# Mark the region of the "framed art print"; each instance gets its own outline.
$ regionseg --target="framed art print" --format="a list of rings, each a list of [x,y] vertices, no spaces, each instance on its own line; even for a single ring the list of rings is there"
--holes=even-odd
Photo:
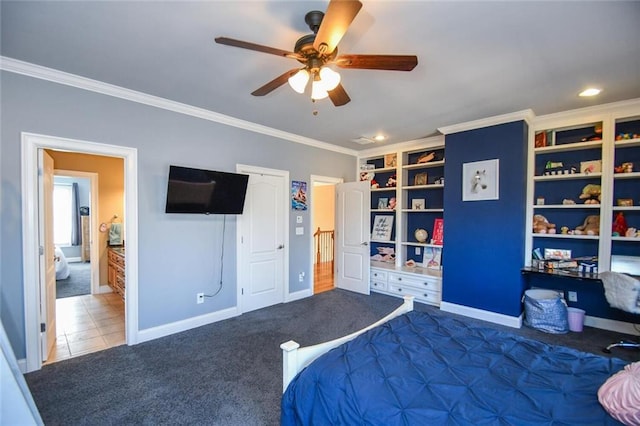
[[[462,190],[463,201],[472,201],[495,200],[499,200],[499,159],[481,161],[466,163],[463,164]]]

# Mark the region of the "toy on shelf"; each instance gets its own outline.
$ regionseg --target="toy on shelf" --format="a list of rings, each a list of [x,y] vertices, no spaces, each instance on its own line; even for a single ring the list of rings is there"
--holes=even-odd
[[[420,164],[429,162],[435,159],[435,152],[431,152],[429,153],[425,153],[420,155],[417,160],[417,164]]]
[[[634,238],[640,238],[640,230],[639,232],[636,228],[630,227],[626,230],[625,237]]]
[[[596,184],[587,184],[583,189],[579,197],[580,199],[585,200],[583,204],[600,204],[601,196],[601,186]]]
[[[587,137],[582,138],[580,142],[593,141],[597,141],[602,140],[602,125],[603,124],[599,123],[594,126],[594,133],[591,135]]]
[[[583,224],[575,228],[574,234],[579,235],[599,235],[599,231],[600,217],[599,215],[590,215],[585,218],[585,220]]]
[[[572,199],[563,199],[562,204],[565,205],[574,205],[577,203]]]
[[[628,225],[624,216],[622,212],[619,212],[616,216],[613,223],[612,228],[612,236],[627,236]]]
[[[397,181],[396,176],[394,173],[393,175],[389,177],[385,186],[388,187],[396,187]]]
[[[633,163],[629,162],[625,162],[620,165],[621,166],[614,167],[614,172],[617,173],[632,173],[633,171]]]
[[[371,188],[379,188],[379,183],[374,179],[373,179],[369,182],[371,182]]]
[[[541,234],[556,234],[556,225],[549,222],[545,216],[537,214],[533,218],[533,232]]]
[[[395,210],[396,204],[397,202],[396,197],[391,197],[389,201],[389,206],[388,208],[392,210]]]
[[[633,133],[619,133],[616,137],[615,139],[618,140],[628,140],[633,139],[640,138],[640,134]]]
[[[395,249],[392,247],[378,247],[377,250],[378,250],[378,254],[373,255],[370,260],[385,262],[394,262],[395,260]]]

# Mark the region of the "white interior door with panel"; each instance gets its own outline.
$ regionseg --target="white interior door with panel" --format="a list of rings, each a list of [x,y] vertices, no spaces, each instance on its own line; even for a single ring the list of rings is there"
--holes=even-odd
[[[242,312],[247,312],[284,302],[284,298],[288,248],[284,245],[287,240],[286,223],[286,190],[288,183],[288,172],[265,170],[239,166],[237,172],[249,174],[249,178],[243,214],[238,217],[238,225],[240,249],[238,279]]]
[[[336,260],[337,264],[336,279],[336,287],[368,295],[370,292],[369,279],[370,255],[369,251],[370,229],[370,216],[369,212],[370,200],[369,181],[353,182],[336,185]]]

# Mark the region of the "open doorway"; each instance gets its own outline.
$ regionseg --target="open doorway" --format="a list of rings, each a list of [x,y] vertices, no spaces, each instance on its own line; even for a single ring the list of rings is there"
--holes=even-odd
[[[311,227],[313,235],[312,247],[313,295],[335,288],[335,216],[336,184],[344,182],[339,178],[311,175]]]
[[[121,177],[117,197],[120,201],[120,205],[115,212],[126,221],[123,225],[123,234],[127,237],[126,264],[126,305],[124,295],[113,294],[107,285],[107,254],[109,249],[102,224],[108,229],[107,224],[114,215],[114,198],[104,200],[114,179],[101,179],[108,187],[99,189],[100,203],[93,208],[97,219],[91,226],[94,239],[90,249],[91,263],[99,263],[98,279],[92,287],[92,294],[76,297],[93,299],[81,302],[96,309],[92,312],[82,313],[78,306],[68,309],[70,316],[91,316],[94,323],[98,319],[107,319],[114,315],[105,304],[115,306],[122,321],[119,343],[135,344],[138,340],[137,277],[137,151],[132,148],[23,133],[22,171],[23,201],[23,266],[25,305],[26,343],[26,372],[38,370],[48,358],[51,350],[57,343],[60,331],[56,313],[55,292],[55,271],[52,275],[54,286],[49,286],[49,264],[53,264],[53,234],[45,230],[53,227],[53,222],[48,226],[47,204],[38,195],[44,193],[42,183],[50,180],[39,176],[52,175],[54,168],[109,175],[100,170],[86,169],[90,158],[118,160]],[[49,157],[51,165],[40,175],[40,164],[44,157]],[[75,166],[61,160],[61,156],[75,156]],[[96,331],[85,333],[84,337],[76,339],[81,342],[92,338],[87,334],[99,332],[95,326]],[[104,346],[110,348],[108,341]],[[76,355],[82,351],[77,348]],[[85,353],[92,351],[87,347]],[[97,253],[94,257],[94,247]],[[75,299],[71,297],[62,300]]]
[[[98,226],[97,216],[98,184],[98,174],[93,172],[54,169],[53,218],[56,270],[56,299],[92,294],[97,294],[99,290],[99,257],[98,246],[94,243]]]
[[[43,353],[43,357],[47,364],[125,344],[125,304],[123,298],[106,285],[100,287],[100,282],[107,283],[106,265],[108,261],[108,251],[105,233],[100,231],[100,223],[104,223],[114,214],[123,215],[124,201],[124,162],[122,158],[48,149],[47,153],[54,161],[53,192],[53,217],[42,224],[46,227],[52,227],[55,247],[55,268],[56,274],[55,293],[47,290],[46,299],[55,298],[55,339]]]

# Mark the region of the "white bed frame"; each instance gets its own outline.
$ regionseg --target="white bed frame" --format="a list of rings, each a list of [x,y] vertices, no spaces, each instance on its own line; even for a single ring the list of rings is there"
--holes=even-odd
[[[286,342],[280,345],[283,352],[283,394],[289,384],[298,373],[317,358],[321,355],[338,346],[353,339],[361,334],[394,318],[413,310],[413,296],[404,296],[404,301],[402,305],[388,315],[374,323],[360,330],[345,336],[329,341],[311,346],[301,348],[299,344],[292,340]]]

